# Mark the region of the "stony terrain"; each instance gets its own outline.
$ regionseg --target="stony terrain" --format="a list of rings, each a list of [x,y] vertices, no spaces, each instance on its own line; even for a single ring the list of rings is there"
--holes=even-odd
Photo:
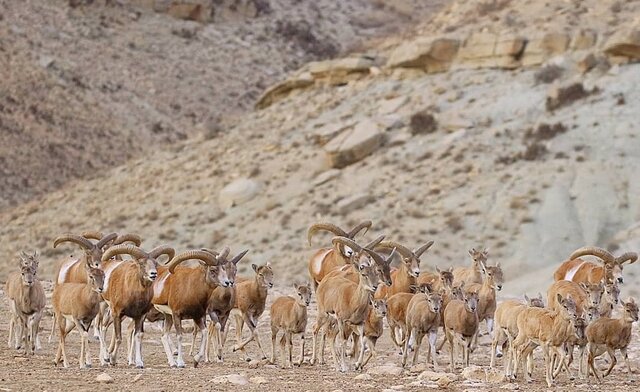
[[[114,64],[97,61],[88,49],[96,40],[87,38],[77,60],[85,78],[96,67],[91,92],[97,94],[99,82],[122,78],[125,89],[87,97],[70,77],[59,89],[36,89],[43,84],[16,83],[22,94],[35,93],[70,122],[59,145],[38,137],[44,147],[73,162],[78,151],[94,160],[91,178],[66,182],[86,173],[60,161],[42,160],[40,175],[48,177],[41,189],[37,174],[21,176],[28,155],[18,153],[27,139],[8,139],[0,145],[12,154],[1,163],[10,187],[5,200],[24,201],[0,212],[1,280],[14,266],[13,255],[24,248],[42,251],[42,277],[50,280],[56,260],[78,250],[70,248],[50,249],[56,234],[94,229],[142,234],[145,249],[165,242],[179,249],[231,246],[233,251],[252,249],[240,267],[240,274],[248,274],[250,262],[273,262],[279,292],[307,277],[307,261],[313,250],[328,243],[329,236],[317,236],[310,247],[306,242],[306,228],[315,221],[330,221],[346,227],[367,218],[375,222],[366,239],[383,233],[412,247],[432,239],[436,243],[423,260],[422,270],[468,263],[467,248],[490,247],[490,262],[501,262],[506,278],[502,297],[546,291],[557,265],[579,246],[598,245],[617,253],[640,249],[639,149],[637,115],[640,111],[640,63],[639,1],[558,1],[453,1],[433,17],[404,26],[404,32],[339,47],[341,54],[331,61],[271,43],[260,46],[247,37],[250,56],[267,60],[275,72],[267,72],[260,61],[236,73],[226,57],[211,71],[197,62],[218,54],[210,46],[220,24],[184,21],[144,8],[78,8],[61,11],[61,2],[0,3],[9,10],[50,9],[61,17],[98,24],[119,17],[118,28],[102,28],[112,38]],[[232,353],[227,364],[187,370],[168,382],[158,332],[151,329],[147,351],[150,368],[141,373],[146,387],[158,390],[187,381],[188,386],[211,385],[219,376],[238,373],[266,378],[271,389],[284,390],[300,383],[299,371],[244,364]],[[9,376],[20,371],[20,383],[33,374],[52,380],[52,389],[88,387],[100,370],[52,372],[50,345],[32,360],[2,349],[0,368],[7,388],[21,389]],[[354,374],[336,375],[330,367],[304,367],[304,383],[309,390],[397,388],[416,391],[419,371],[354,380]],[[147,57],[121,56],[131,41],[135,30],[146,56],[167,56],[158,74],[142,71]],[[603,387],[560,379],[560,386],[635,389],[634,381],[620,366]],[[640,296],[638,263],[626,267],[623,296]],[[37,107],[27,115],[9,111],[0,124],[28,123],[36,130]],[[134,380],[139,371],[122,368],[109,371],[118,389]],[[400,360],[385,336],[376,366]],[[32,60],[33,73],[50,75],[65,56],[43,66]],[[238,94],[218,94],[200,80],[216,80]],[[166,31],[166,26],[196,29],[195,39]],[[317,30],[338,37],[352,36],[355,22],[347,28],[332,20],[346,31]],[[121,135],[132,136],[146,147],[120,147]],[[631,355],[637,365],[640,353],[636,326]],[[77,107],[107,109],[79,117]],[[488,364],[488,347],[481,347],[479,365]],[[150,31],[162,33],[155,45],[146,40]],[[184,69],[179,79],[169,62],[179,62]],[[480,386],[460,380],[453,387],[463,389]],[[85,136],[95,150],[77,149]],[[190,105],[171,108],[174,95]],[[33,80],[30,71],[15,75],[16,80]],[[50,167],[67,175],[58,181],[50,173]],[[547,389],[539,382],[518,388]],[[152,76],[125,77],[124,70]],[[10,100],[0,109],[23,106]],[[14,34],[10,45],[26,45]],[[101,145],[110,153],[103,156],[94,148]],[[42,18],[47,12],[33,12],[32,18]],[[283,10],[286,2],[272,2]],[[245,388],[262,389],[251,382]]]

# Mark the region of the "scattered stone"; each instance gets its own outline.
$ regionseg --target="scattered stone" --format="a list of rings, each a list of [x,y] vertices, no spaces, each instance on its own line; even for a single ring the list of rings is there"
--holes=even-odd
[[[249,366],[250,369],[257,369],[260,365],[261,362],[258,360],[255,359],[250,361],[248,366]]]
[[[462,377],[466,380],[477,381],[486,381],[486,376],[485,371],[481,366],[472,365],[463,369],[462,373]]]
[[[506,378],[503,371],[496,369],[488,369],[485,371],[486,375],[486,381],[489,383],[497,384],[498,383],[502,383],[506,381]]]
[[[209,22],[213,14],[212,8],[204,3],[200,4],[175,1],[171,3],[166,11],[166,13],[178,19],[191,20],[203,23]]]
[[[235,385],[246,385],[250,382],[249,381],[246,376],[238,374],[231,374],[226,376],[228,382]]]
[[[373,59],[362,57],[349,57],[347,58],[341,58],[332,60],[318,61],[308,63],[304,68],[304,69],[312,74],[316,78],[339,78],[348,74],[355,73],[369,73],[369,69],[374,65]]]
[[[228,208],[239,205],[248,201],[255,197],[259,193],[262,188],[260,183],[251,179],[244,178],[233,181],[222,189],[219,194],[219,201],[222,208]]]
[[[266,378],[259,376],[254,376],[256,377],[252,377],[249,379],[250,383],[255,384],[264,384],[268,383],[268,380]]]
[[[541,64],[552,57],[565,52],[569,45],[570,37],[564,33],[549,32],[530,39],[524,50],[524,54],[522,58],[522,65],[525,66],[536,65]]]
[[[403,372],[403,368],[396,365],[387,364],[389,365],[385,365],[373,367],[369,369],[367,373],[373,375],[389,375],[398,376],[402,374]]]
[[[450,132],[457,131],[461,129],[469,129],[475,126],[474,122],[468,119],[464,118],[460,112],[456,111],[452,111],[443,114],[439,116],[439,123],[442,128]]]
[[[313,181],[313,185],[316,186],[321,185],[330,181],[336,178],[340,175],[341,171],[337,169],[331,169],[326,171],[319,174]]]
[[[383,141],[383,134],[378,124],[368,118],[361,121],[351,130],[347,130],[333,139],[324,146],[330,166],[334,168],[342,168],[360,160],[371,154],[379,148]]]
[[[374,199],[371,195],[363,193],[359,193],[344,198],[338,201],[336,206],[338,210],[341,214],[345,215],[353,211],[364,207]]]
[[[132,381],[134,383],[138,381],[142,378],[143,374],[139,374],[135,376]]]
[[[312,133],[311,137],[315,144],[322,146],[326,144],[345,130],[354,126],[356,122],[352,120],[351,121],[341,122],[333,122],[319,128]]]
[[[370,374],[362,373],[364,374],[360,374],[353,378],[356,380],[364,380],[362,381],[372,380],[373,378]]]
[[[581,82],[577,82],[564,86],[556,86],[549,91],[546,101],[546,111],[552,111],[570,105],[577,100],[582,99],[596,92],[596,89],[589,91],[586,90]]]
[[[564,72],[564,68],[558,65],[554,64],[550,64],[542,67],[537,71],[535,72],[534,76],[534,80],[536,84],[547,84],[551,83],[556,80],[562,76]]]
[[[304,88],[314,84],[315,80],[310,72],[303,72],[289,78],[284,81],[272,86],[265,91],[255,104],[256,109],[263,109],[269,106],[285,97],[293,90]]]
[[[573,38],[569,47],[573,50],[583,50],[591,48],[594,46],[597,40],[597,34],[595,31],[588,29],[583,29],[578,32]]]
[[[526,42],[525,38],[509,34],[500,35],[487,32],[477,32],[468,37],[464,45],[459,52],[456,68],[501,68],[512,69],[520,66],[520,58]]]
[[[596,57],[593,53],[591,53],[584,55],[576,64],[576,65],[578,69],[581,73],[586,73],[588,72],[598,65],[598,61]]]
[[[113,382],[113,378],[107,373],[105,372],[100,374],[96,377],[96,381],[103,383],[109,384]]]
[[[519,384],[512,383],[508,383],[508,384],[503,385],[500,387],[501,389],[510,390],[518,390],[520,389]]]
[[[402,96],[394,98],[383,101],[380,105],[379,110],[379,114],[391,114],[396,112],[406,104],[410,99],[406,96]]]
[[[453,376],[445,375],[437,380],[436,382],[439,388],[446,388],[451,384],[457,380],[457,376],[451,375]]]
[[[428,134],[433,132],[437,130],[438,123],[434,115],[424,109],[412,115],[410,119],[410,130],[413,135],[420,134]]]
[[[640,59],[640,28],[636,27],[634,28],[622,28],[614,33],[607,41],[604,46],[605,53],[614,56],[622,56],[634,59]]]
[[[415,40],[405,43],[396,48],[391,54],[387,64],[390,68],[419,68],[429,73],[443,72],[449,69],[458,51],[460,44],[459,40],[454,38],[441,38],[421,37]]]
[[[444,372],[438,372],[427,370],[418,375],[418,379],[421,380],[438,381],[441,379],[445,378],[450,380],[450,382],[456,381],[459,378],[456,374]]]

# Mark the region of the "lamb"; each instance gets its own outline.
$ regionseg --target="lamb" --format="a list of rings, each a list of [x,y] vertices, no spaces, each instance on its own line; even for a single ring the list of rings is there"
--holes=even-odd
[[[623,283],[624,281],[622,274],[624,263],[633,263],[639,258],[636,252],[627,252],[615,258],[611,253],[604,249],[596,247],[584,247],[575,251],[570,255],[569,259],[563,262],[554,274],[554,281],[567,280],[578,282],[593,283],[597,284],[604,279],[606,283]],[[597,263],[581,259],[580,256],[595,256],[603,260],[604,264]]]
[[[266,354],[262,347],[258,334],[257,325],[260,317],[264,311],[269,288],[273,288],[273,269],[268,261],[265,265],[259,266],[252,263],[252,268],[255,273],[255,278],[250,280],[240,282],[236,286],[236,304],[231,314],[234,314],[236,327],[236,343],[233,348],[234,352],[240,350],[244,355],[246,361],[251,361],[245,350],[245,346],[250,342],[255,340],[262,354],[262,359],[267,359]],[[245,323],[250,328],[251,336],[242,342],[242,330]]]
[[[486,263],[488,256],[488,249],[484,249],[480,251],[473,248],[468,252],[472,259],[472,264],[468,267],[458,267],[453,269],[454,280],[453,281],[453,285],[457,285],[463,282],[467,284],[476,283],[482,284],[481,264]]]
[[[403,355],[402,366],[405,367],[407,363],[407,355],[410,350],[414,350],[412,365],[416,364],[423,337],[428,334],[427,363],[431,357],[434,368],[437,368],[436,353],[436,348],[437,330],[440,324],[442,297],[442,292],[428,292],[415,294],[411,299],[407,307],[406,316],[406,335]]]
[[[620,350],[624,358],[629,374],[633,373],[628,357],[627,349],[631,339],[632,327],[633,322],[638,322],[638,307],[634,298],[630,298],[627,302],[622,302],[624,313],[620,318],[613,319],[608,317],[603,317],[595,321],[588,326],[586,330],[588,358],[588,362],[587,377],[589,377],[589,368],[601,383],[603,377],[608,376],[616,364],[617,360],[615,354],[615,350]],[[609,354],[611,362],[607,371],[602,376],[596,368],[594,363],[595,357],[600,355],[605,351]]]
[[[417,284],[420,285],[426,283],[431,284],[434,291],[449,290],[453,285],[453,267],[451,267],[447,270],[440,270],[436,265],[436,273],[426,272],[421,272],[417,279]]]
[[[395,345],[401,348],[401,352],[404,352],[405,337],[407,336],[406,331],[407,310],[409,303],[415,294],[401,292],[403,293],[397,293],[388,298],[387,303],[387,320],[392,341]],[[416,293],[429,293],[433,291],[431,283],[424,283],[413,287],[412,291]]]
[[[611,317],[615,306],[619,304],[619,300],[620,290],[619,286],[615,283],[606,283],[604,289],[604,291],[599,309],[599,317]]]
[[[571,296],[576,303],[576,310],[578,315],[582,315],[588,306],[600,306],[604,290],[604,282],[602,281],[598,283],[586,283],[582,282],[578,283],[572,281],[562,280],[553,283],[548,290],[548,305],[550,309],[557,310],[559,306],[557,299],[557,294],[562,294],[563,297]]]
[[[495,325],[492,344],[491,355],[490,368],[493,368],[495,364],[495,358],[503,355],[501,350],[506,341],[507,342],[508,356],[504,363],[505,375],[510,378],[510,368],[514,359],[513,342],[518,333],[517,326],[517,317],[519,313],[527,307],[533,307],[544,308],[544,301],[541,293],[539,293],[537,298],[530,298],[525,294],[525,303],[518,300],[506,300],[497,305],[494,316]]]
[[[557,300],[559,304],[559,310],[553,310],[530,307],[521,311],[517,318],[518,334],[513,344],[516,355],[515,368],[511,374],[514,378],[523,357],[528,357],[537,346],[542,346],[545,362],[545,376],[548,387],[552,387],[554,378],[553,367],[555,359],[555,353],[560,352],[560,363],[564,362],[564,350],[558,350],[552,351],[552,349],[562,347],[571,335],[576,335],[581,331],[576,328],[576,302],[569,296],[565,298],[561,294],[557,294]],[[530,382],[530,368],[525,373],[525,381]]]
[[[39,345],[38,335],[40,322],[46,301],[44,290],[37,276],[37,271],[39,263],[37,251],[30,255],[22,251],[19,257],[20,269],[20,273],[14,273],[9,275],[5,287],[6,294],[10,301],[11,318],[9,325],[9,334],[8,343],[10,348],[12,345],[12,340],[14,340],[14,348],[19,349],[24,345],[27,354],[33,354]]]
[[[480,322],[486,320],[487,325],[487,329],[490,335],[493,334],[493,329],[494,315],[496,307],[496,291],[502,290],[503,277],[503,273],[499,263],[494,266],[486,266],[481,262],[481,269],[483,277],[483,284],[473,283],[469,284],[464,288],[468,292],[476,291],[479,295],[478,312],[478,317]],[[478,334],[475,335],[473,345],[473,351],[477,346]]]
[[[64,368],[69,367],[65,347],[65,342],[67,334],[77,327],[81,335],[81,347],[79,359],[80,368],[86,368],[91,367],[91,359],[88,344],[88,338],[89,330],[94,319],[99,312],[102,299],[101,295],[104,285],[104,273],[101,269],[85,266],[88,283],[63,283],[55,286],[52,297],[53,308],[59,331],[59,345],[54,364],[58,365],[62,357]]]
[[[420,256],[432,246],[434,242],[430,241],[412,251],[408,248],[394,241],[383,241],[374,247],[376,248],[396,249],[401,256],[402,260],[398,269],[391,272],[392,285],[388,287],[382,285],[374,297],[379,298],[388,298],[397,293],[402,292],[406,293],[411,292],[411,286],[416,284],[416,279],[420,273]]]
[[[444,326],[445,338],[449,342],[450,350],[450,370],[453,374],[455,365],[454,352],[454,346],[461,346],[462,350],[462,362],[463,366],[469,366],[470,360],[471,344],[478,328],[479,322],[477,310],[479,298],[477,292],[468,292],[463,294],[463,299],[454,299],[449,302],[444,312]]]
[[[300,335],[300,358],[296,365],[299,366],[304,362],[304,350],[305,342],[304,335],[307,323],[307,308],[311,299],[312,290],[310,284],[304,285],[294,284],[297,298],[289,296],[282,296],[276,299],[273,303],[270,310],[271,322],[271,330],[272,352],[270,363],[275,364],[276,348],[276,338],[279,331],[283,333],[280,342],[282,357],[282,362],[280,366],[290,368],[292,365],[292,340],[294,335]]]
[[[370,304],[369,311],[364,327],[364,344],[366,349],[368,349],[367,354],[362,363],[361,368],[364,368],[371,359],[376,356],[376,352],[375,348],[377,341],[383,334],[383,320],[387,314],[387,304],[385,299],[372,299]],[[355,356],[356,347],[359,345],[360,337],[351,325],[349,325],[346,331],[351,331],[354,338],[352,352],[351,356]]]

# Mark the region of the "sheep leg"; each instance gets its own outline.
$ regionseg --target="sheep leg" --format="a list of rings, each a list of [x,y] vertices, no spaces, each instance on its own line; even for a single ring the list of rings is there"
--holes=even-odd
[[[553,381],[552,368],[550,348],[548,342],[543,342],[543,344],[541,345],[543,352],[545,364],[545,377],[547,384],[549,388],[553,386]]]
[[[48,343],[51,343],[55,334],[56,326],[56,317],[54,313],[52,321],[52,325],[50,333],[48,339]],[[11,328],[10,330],[11,333]],[[9,326],[11,327],[11,325]]]
[[[314,325],[312,331],[312,356],[310,360],[310,364],[313,365],[316,363],[317,345],[317,338],[320,328],[320,324],[323,319],[319,313],[315,324]]]
[[[293,367],[292,362],[292,333],[288,331],[286,331],[283,337],[285,345],[281,348],[283,348],[283,355],[285,360],[286,361],[282,363],[288,368],[292,368]]]
[[[628,356],[627,349],[627,347],[625,347],[620,349],[621,352],[625,361],[629,374],[633,374],[634,372],[634,371],[631,366]]]
[[[226,326],[229,319],[229,315],[228,313],[222,314],[217,317],[219,321],[216,325],[216,332],[218,341],[217,350],[217,362],[223,362],[223,351],[225,340],[226,334],[228,330]]]
[[[271,328],[271,344],[272,348],[271,357],[269,361],[270,364],[275,364],[276,348],[276,340],[277,336],[278,328],[272,325]]]
[[[408,326],[407,329],[407,338],[406,338],[404,343],[404,347],[402,350],[402,367],[406,367],[408,353],[411,348],[411,345],[414,338],[414,332],[410,326]]]
[[[107,322],[106,321],[99,312],[96,323],[99,327],[99,340],[100,352],[99,357],[101,366],[107,365],[109,360],[108,360],[106,340],[106,334],[107,326],[102,324]]]
[[[363,366],[363,363],[366,345],[365,341],[364,330],[365,326],[363,321],[363,323],[355,327],[356,329],[356,333],[359,338],[359,351],[357,360],[355,364],[355,370],[361,370]],[[356,342],[354,339],[354,348],[356,344]],[[346,349],[346,339],[344,348]]]
[[[377,338],[373,338],[367,337],[366,339],[366,343],[369,350],[366,357],[363,362],[362,367],[366,366],[372,357],[376,356],[375,343]]]
[[[340,367],[339,371],[343,373],[347,371],[346,360],[345,356],[346,350],[346,340],[344,337],[344,323],[340,320],[336,320],[337,322],[338,333],[340,344],[337,345],[340,349]]]
[[[60,330],[60,336],[59,341],[63,363],[63,365],[66,369],[69,366],[66,353],[66,346],[65,348],[66,338],[67,334],[76,326],[72,323],[68,323],[66,319],[65,320],[64,325],[61,325]]]
[[[280,350],[280,368],[286,368],[285,348],[286,344],[286,336],[287,332],[283,330],[283,333],[281,337],[279,342]]]
[[[135,337],[135,323],[132,319],[127,328],[127,343],[128,361],[128,365],[130,366],[134,365]]]
[[[184,368],[185,364],[183,356],[183,352],[182,339],[183,332],[181,324],[181,318],[174,314],[173,317],[173,321],[174,327],[176,331],[177,343],[177,352],[178,350],[176,364],[178,368]]]
[[[11,348],[12,346],[12,342],[14,334],[14,328],[16,323],[15,320],[15,316],[12,315],[9,322],[8,342],[8,347]]]
[[[437,327],[429,331],[429,335],[428,339],[429,345],[428,349],[429,355],[431,358],[434,369],[438,369],[438,364],[436,358],[436,352],[435,352],[437,337]],[[428,357],[427,360],[427,364],[429,360],[429,358]]]
[[[414,352],[412,360],[412,366],[416,364],[419,356],[419,352],[422,342],[424,335],[421,330],[417,330],[415,334],[415,340],[416,338]]]
[[[197,367],[198,363],[202,360],[205,354],[206,347],[207,341],[204,332],[206,328],[205,322],[206,318],[206,314],[205,316],[196,321],[194,319],[194,327],[196,327],[201,337],[201,341],[199,351],[194,358],[194,367]]]
[[[449,342],[450,350],[450,373],[454,373],[455,364],[454,361],[454,349],[453,336],[452,336],[450,331],[446,329],[445,330],[445,340]]]
[[[35,345],[35,349],[37,350],[41,350],[42,349],[39,337],[39,328],[42,316],[42,311],[41,311],[34,314],[32,320],[31,319],[32,325],[32,331],[33,341]]]
[[[595,364],[595,351],[598,349],[590,343],[589,343],[587,348],[588,354],[588,356],[587,381],[589,378],[590,374],[590,370],[591,370],[596,378],[599,382],[602,382],[602,378],[598,370],[596,369]]]
[[[117,354],[120,346],[122,342],[122,316],[114,312],[113,319],[113,323],[114,331],[113,338],[111,344],[112,348],[110,351],[110,357],[109,361],[112,366],[116,366],[117,360]]]
[[[165,314],[165,319],[163,323],[163,334],[161,338],[161,341],[167,357],[168,363],[171,368],[176,367],[176,363],[174,357],[174,352],[170,342],[169,337],[170,332],[173,321],[172,316],[168,314]]]
[[[608,347],[607,348],[607,352],[611,358],[611,362],[609,367],[605,373],[604,373],[603,377],[605,377],[609,375],[616,364],[617,363],[617,359],[615,356],[615,349]]]
[[[141,316],[141,317],[134,319],[135,325],[135,337],[134,341],[135,349],[135,366],[140,369],[144,368],[144,364],[142,358],[142,341],[144,334],[144,325],[145,315]]]
[[[194,348],[196,345],[197,337],[198,333],[198,329],[196,328],[196,324],[194,320],[194,324],[193,328],[191,345],[188,354],[189,356],[193,356]]]
[[[298,362],[294,363],[296,366],[300,366],[303,364],[304,360],[305,339],[305,337],[304,332],[300,334],[300,357]]]
[[[79,360],[79,365],[80,369],[87,367],[85,362],[86,358],[88,333],[85,329],[80,320],[76,319],[74,321],[77,328],[80,334],[81,345],[80,349]]]
[[[356,349],[359,343],[359,335],[352,333],[351,336],[353,343],[347,355],[352,358],[356,356]]]
[[[585,360],[585,345],[581,345],[580,347],[579,345],[579,377],[584,380],[584,376],[585,366],[584,367]]]

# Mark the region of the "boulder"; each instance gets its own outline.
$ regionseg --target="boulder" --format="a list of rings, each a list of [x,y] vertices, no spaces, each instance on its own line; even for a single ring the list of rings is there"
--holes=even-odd
[[[462,373],[462,377],[466,380],[475,381],[486,381],[486,376],[485,371],[481,366],[472,365],[463,369]]]
[[[524,54],[522,58],[522,65],[527,66],[534,65],[538,65],[543,63],[550,58],[563,53],[567,50],[569,46],[570,38],[568,34],[559,32],[550,32],[531,38],[524,50]]]
[[[588,29],[584,29],[577,32],[574,36],[571,41],[570,48],[573,50],[583,50],[592,48],[596,44],[597,38],[597,33],[593,30]]]
[[[517,35],[507,34],[497,34],[485,32],[475,33],[468,37],[458,54],[456,68],[466,69],[469,68],[503,68],[512,69],[520,66],[520,56],[525,46],[526,39]]]
[[[107,372],[99,374],[96,378],[96,382],[97,381],[101,383],[106,383],[108,384],[113,382],[113,379]]]
[[[566,85],[555,86],[547,93],[546,106],[547,111],[553,111],[560,108],[571,105],[575,101],[582,99],[596,92],[595,89],[590,91],[586,90],[581,82],[577,82]]]
[[[293,76],[269,88],[260,96],[255,105],[256,109],[263,109],[270,106],[274,103],[288,95],[292,90],[301,89],[314,84],[314,79],[310,72],[304,72]]]
[[[342,168],[360,160],[377,150],[382,144],[384,136],[380,127],[377,123],[370,119],[366,118],[357,123],[353,129],[344,131],[329,142],[324,147],[329,165],[334,168]]]
[[[210,3],[202,1],[176,1],[171,2],[165,12],[171,16],[180,19],[197,21],[198,22],[205,23],[211,21],[213,10]]]
[[[306,65],[305,69],[309,71],[314,77],[326,77],[352,73],[368,73],[370,68],[374,65],[373,59],[362,57],[352,57],[350,58],[345,58],[330,60],[310,62]]]
[[[427,37],[419,37],[421,38],[403,44],[397,47],[391,54],[386,66],[393,68],[419,68],[429,73],[443,72],[448,70],[458,51],[460,44],[459,39],[444,37],[435,38]]]
[[[359,193],[344,198],[338,201],[336,206],[338,210],[341,214],[345,215],[353,211],[361,208],[365,206],[372,201],[373,197],[371,195],[363,193]]]
[[[337,169],[330,169],[317,175],[312,182],[314,186],[318,186],[326,183],[338,177],[341,173],[341,171]]]
[[[390,364],[385,364],[387,365],[378,366],[370,368],[366,373],[373,375],[387,375],[398,376],[403,373],[403,368],[399,366]]]
[[[356,123],[355,119],[350,121],[336,122],[332,122],[323,126],[318,128],[311,133],[311,137],[314,142],[315,143],[322,146],[326,144],[342,132],[347,129],[353,127]]]
[[[506,378],[503,370],[493,369],[487,369],[485,372],[486,382],[496,384],[502,383],[506,381]]]
[[[605,43],[604,48],[605,53],[612,56],[621,56],[633,59],[640,59],[640,28],[636,27],[637,28],[624,28],[615,32]]]
[[[239,205],[248,201],[255,197],[260,191],[262,187],[260,183],[254,180],[246,178],[242,178],[234,181],[229,184],[222,189],[219,194],[219,201],[222,208],[228,208]]]

